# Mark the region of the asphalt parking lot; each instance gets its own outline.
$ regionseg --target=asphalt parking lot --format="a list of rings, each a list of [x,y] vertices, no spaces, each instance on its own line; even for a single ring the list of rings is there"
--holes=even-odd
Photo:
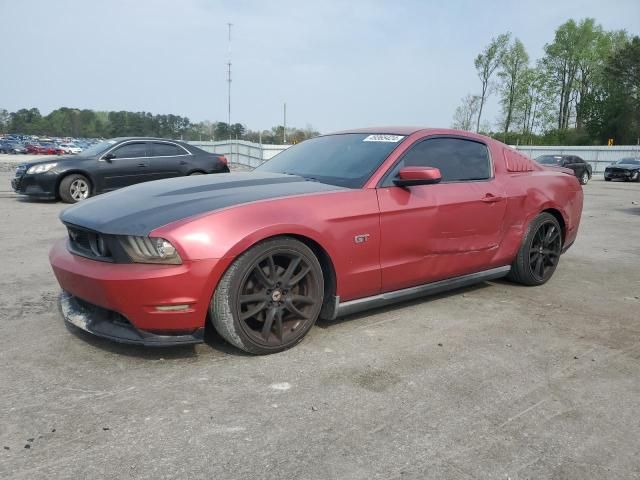
[[[205,345],[161,350],[124,346],[68,332],[56,310],[57,285],[46,258],[52,241],[66,234],[56,217],[65,204],[24,200],[9,192],[9,167],[0,172],[0,323],[0,478],[169,478],[442,479],[529,478],[533,479],[640,478],[640,184],[594,180],[585,187],[585,208],[577,243],[564,255],[553,279],[541,288],[526,288],[499,281],[317,325],[299,346],[280,355],[249,357],[226,345],[210,330]]]

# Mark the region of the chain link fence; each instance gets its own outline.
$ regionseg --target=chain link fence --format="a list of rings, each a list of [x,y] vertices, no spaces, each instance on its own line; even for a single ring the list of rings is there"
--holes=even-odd
[[[640,157],[640,146],[606,146],[598,147],[576,146],[515,146],[514,148],[532,158],[542,155],[577,155],[592,165],[593,173],[602,173],[607,165],[626,157]],[[291,145],[271,145],[254,143],[240,140],[236,140],[215,142],[195,141],[190,143],[209,152],[223,154],[233,164],[254,168]]]

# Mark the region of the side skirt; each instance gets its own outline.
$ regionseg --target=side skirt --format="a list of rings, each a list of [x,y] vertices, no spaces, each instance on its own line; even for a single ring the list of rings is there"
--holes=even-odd
[[[338,296],[337,306],[334,311],[333,318],[335,318],[348,315],[372,308],[377,308],[394,303],[413,299],[475,284],[480,282],[487,281],[503,277],[508,274],[510,270],[510,266],[504,266],[462,276],[430,283],[386,293],[345,302],[339,302]]]

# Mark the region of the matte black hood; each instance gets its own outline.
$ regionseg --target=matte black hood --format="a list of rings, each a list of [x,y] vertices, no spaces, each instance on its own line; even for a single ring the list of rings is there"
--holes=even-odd
[[[83,201],[63,211],[60,216],[63,222],[107,234],[130,235],[148,235],[152,230],[172,222],[192,216],[254,201],[304,194],[340,190],[345,188],[306,180],[302,177],[276,173],[249,172],[182,177],[148,182],[129,187]]]

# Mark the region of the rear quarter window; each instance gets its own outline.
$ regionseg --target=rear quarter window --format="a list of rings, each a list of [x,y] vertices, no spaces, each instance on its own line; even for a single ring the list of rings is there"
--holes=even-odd
[[[503,151],[504,152],[504,156],[506,168],[508,172],[526,172],[534,170],[533,162],[534,161],[517,151],[506,147]]]

